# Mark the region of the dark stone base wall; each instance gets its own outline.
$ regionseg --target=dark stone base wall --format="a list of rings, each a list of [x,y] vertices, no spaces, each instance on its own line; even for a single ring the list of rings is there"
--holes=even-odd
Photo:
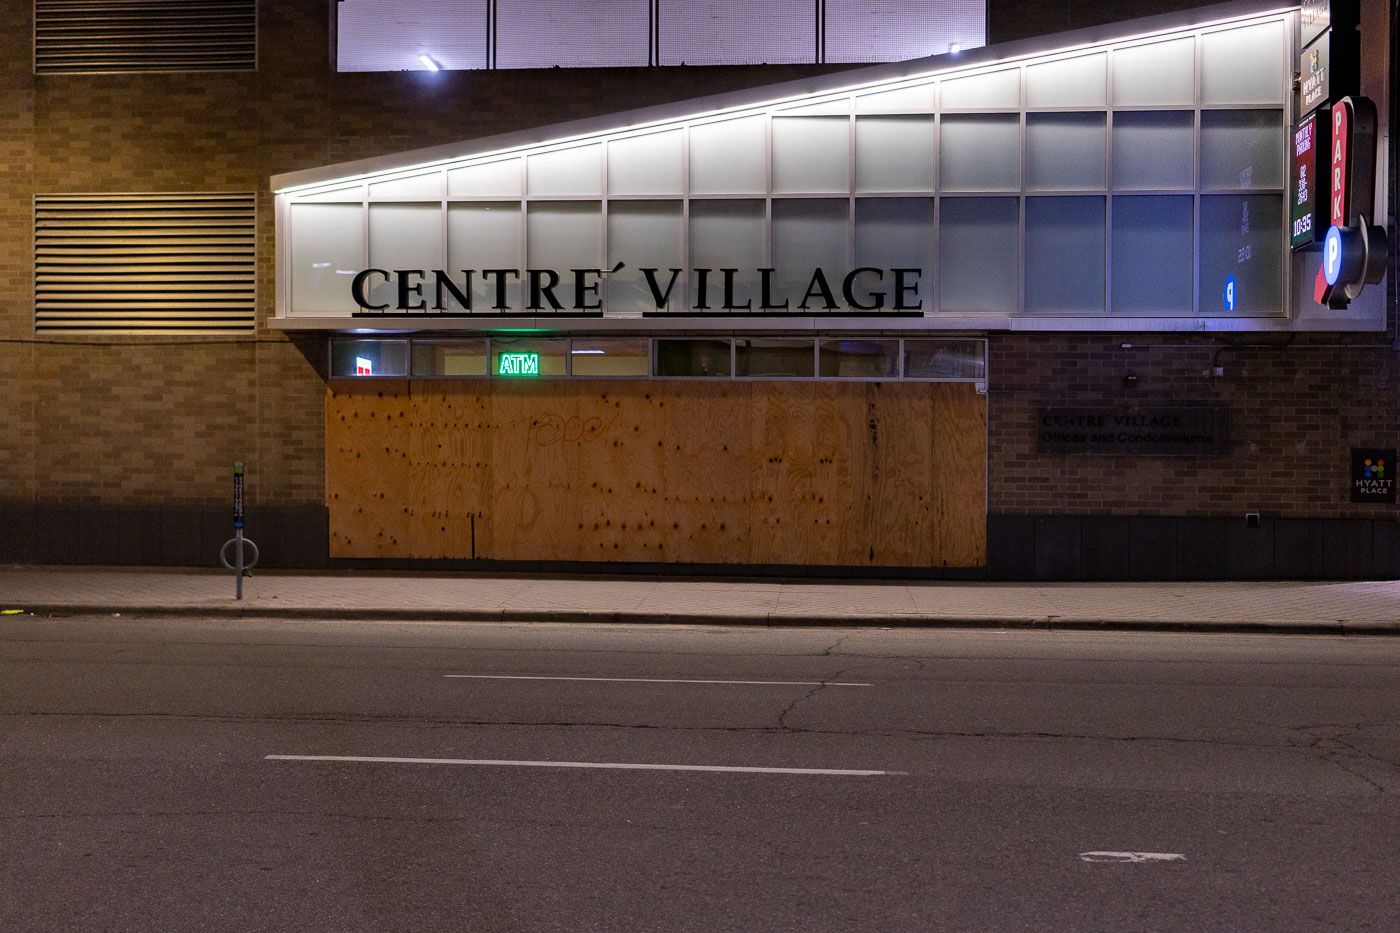
[[[987,569],[922,568],[559,563],[476,561],[328,561],[328,511],[321,505],[262,506],[248,514],[245,534],[259,546],[261,567],[295,569],[377,569],[690,575],[889,578],[1026,581],[1171,581],[1293,579],[1400,579],[1400,520],[1262,518],[1255,528],[1243,519],[1176,516],[989,515]],[[217,567],[220,547],[234,535],[229,505],[180,504],[163,506],[41,505],[0,501],[0,564],[40,564]]]
[[[1244,517],[1233,518],[1169,516],[993,515],[988,518],[988,577],[997,580],[1083,581],[1242,580],[1279,579],[1400,579],[1400,521],[1389,519],[1317,519],[1261,518],[1257,527],[1250,527]]]
[[[178,504],[162,506],[52,505],[0,502],[0,563],[212,567],[219,566],[219,548],[234,535],[231,505]],[[327,509],[321,505],[261,506],[247,514],[245,533],[260,550],[259,567],[314,569],[327,567],[328,543]]]

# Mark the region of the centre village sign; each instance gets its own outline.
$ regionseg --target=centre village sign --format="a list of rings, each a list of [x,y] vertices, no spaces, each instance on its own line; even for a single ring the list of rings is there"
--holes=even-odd
[[[610,270],[595,268],[566,270],[572,279],[573,300],[568,309],[555,293],[563,278],[557,269],[497,269],[462,270],[454,276],[444,270],[364,269],[352,279],[351,292],[360,314],[393,311],[404,313],[451,313],[446,303],[449,299],[470,313],[474,310],[472,299],[476,277],[494,297],[490,311],[509,311],[508,290],[513,282],[524,281],[529,289],[528,310],[602,311],[601,287],[603,276],[621,271],[626,265],[620,262]],[[803,294],[774,295],[774,268],[758,268],[759,298],[736,299],[738,268],[691,268],[693,311],[742,312],[837,310],[844,306],[860,311],[918,312],[924,308],[919,292],[921,269],[861,267],[830,280],[822,268],[812,270]],[[658,311],[665,311],[684,269],[639,268]],[[398,300],[373,300],[381,296]]]

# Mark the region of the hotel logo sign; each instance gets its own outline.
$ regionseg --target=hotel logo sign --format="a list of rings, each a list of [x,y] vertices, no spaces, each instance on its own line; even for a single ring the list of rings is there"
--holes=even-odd
[[[1368,503],[1391,504],[1396,502],[1396,449],[1351,448],[1351,478],[1350,501],[1354,503]]]

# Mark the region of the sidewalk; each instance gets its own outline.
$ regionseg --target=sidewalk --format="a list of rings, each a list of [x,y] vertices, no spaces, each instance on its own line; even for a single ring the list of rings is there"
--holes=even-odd
[[[915,582],[791,582],[685,578],[404,573],[365,571],[308,572],[266,571],[244,579],[244,600],[235,601],[235,580],[230,572],[198,569],[0,566],[0,610],[21,610],[39,615],[105,614],[234,617],[472,621],[968,627],[1400,634],[1400,582],[1013,583]]]

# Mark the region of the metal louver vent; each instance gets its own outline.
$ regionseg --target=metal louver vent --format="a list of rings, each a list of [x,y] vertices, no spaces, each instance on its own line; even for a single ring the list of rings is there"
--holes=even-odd
[[[253,70],[256,66],[256,0],[35,0],[35,73],[79,73],[216,70]]]
[[[247,333],[255,327],[255,193],[222,193],[55,194],[35,196],[35,320],[37,333],[216,334]]]

